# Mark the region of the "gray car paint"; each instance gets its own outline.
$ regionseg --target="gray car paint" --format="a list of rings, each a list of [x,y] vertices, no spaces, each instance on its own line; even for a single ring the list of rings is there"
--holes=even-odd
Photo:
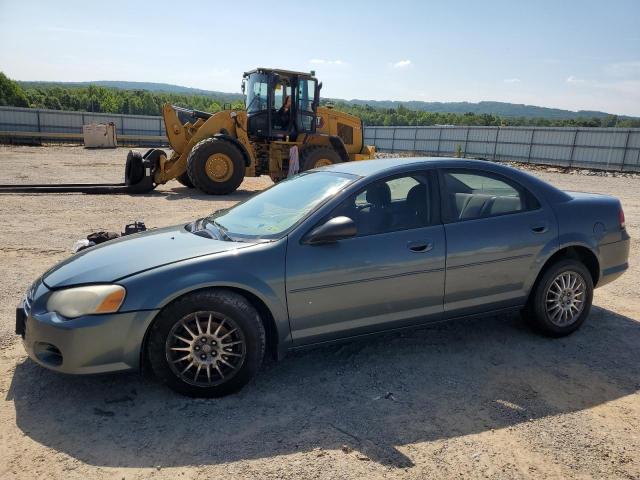
[[[343,163],[323,169],[353,175],[354,182],[307,217],[285,237],[268,243],[221,242],[192,235],[181,226],[158,230],[110,243],[70,258],[45,274],[46,284],[55,289],[86,283],[116,282],[126,287],[127,296],[119,314],[63,319],[45,311],[50,290],[40,282],[31,297],[24,345],[34,359],[34,343],[45,340],[60,347],[66,360],[61,367],[47,367],[71,373],[111,371],[138,367],[144,336],[157,312],[177,297],[201,288],[222,287],[238,289],[262,305],[272,318],[280,355],[290,348],[509,306],[522,306],[542,266],[557,250],[573,244],[588,247],[597,257],[602,267],[598,287],[622,273],[627,267],[629,236],[616,225],[619,202],[612,197],[566,193],[522,171],[487,162],[437,158],[433,159],[395,159]],[[439,224],[419,229],[344,240],[332,245],[316,246],[302,245],[302,238],[341,201],[370,182],[396,174],[439,168],[474,168],[506,176],[533,193],[541,204],[541,210],[450,224]],[[407,253],[407,241],[432,241],[433,248],[423,254]],[[544,221],[548,228],[544,235],[534,235],[530,227]],[[110,341],[100,343],[102,334]]]
[[[147,231],[147,232],[119,238],[82,251],[57,265],[43,276],[45,284],[51,288],[58,288],[73,285],[114,281],[129,275],[164,265],[202,256],[209,256],[217,253],[244,248],[252,244],[230,242],[214,240],[191,234],[181,225]]]

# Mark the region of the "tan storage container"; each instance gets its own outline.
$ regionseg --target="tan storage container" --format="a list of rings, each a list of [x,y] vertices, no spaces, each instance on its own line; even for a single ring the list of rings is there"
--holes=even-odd
[[[89,124],[83,126],[83,130],[84,144],[85,148],[113,148],[117,147],[116,128],[115,123],[111,122],[107,124]]]

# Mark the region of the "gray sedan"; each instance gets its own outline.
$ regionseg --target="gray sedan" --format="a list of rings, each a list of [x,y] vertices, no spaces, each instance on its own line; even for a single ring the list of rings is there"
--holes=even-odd
[[[628,268],[629,241],[619,200],[608,196],[562,191],[522,171],[489,162],[436,158],[348,162],[304,172],[237,205],[191,223],[137,234],[82,251],[48,271],[32,285],[17,310],[16,328],[30,357],[43,366],[61,372],[78,374],[137,369],[147,364],[163,382],[179,392],[194,396],[221,396],[241,389],[257,372],[266,353],[279,358],[292,349],[384,331],[417,326],[456,318],[519,310],[535,329],[549,336],[564,336],[578,329],[589,314],[594,288],[612,281]]]

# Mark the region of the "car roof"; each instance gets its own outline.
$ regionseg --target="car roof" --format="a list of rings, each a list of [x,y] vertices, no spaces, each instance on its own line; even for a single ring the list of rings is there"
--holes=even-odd
[[[445,168],[457,168],[467,167],[482,168],[483,164],[489,164],[493,165],[493,163],[485,160],[472,160],[449,157],[396,157],[380,159],[345,162],[324,167],[321,169],[361,176],[367,176],[376,175],[380,173],[409,170],[416,167],[422,167],[429,166]]]
[[[501,174],[545,194],[551,200],[555,202],[565,201],[570,198],[565,192],[529,173],[513,167],[488,160],[472,159],[463,159],[451,157],[397,157],[391,158],[345,162],[318,168],[317,171],[330,171],[343,174],[355,175],[361,177],[374,177],[390,175],[406,172],[416,169],[427,167],[442,168],[471,168]]]

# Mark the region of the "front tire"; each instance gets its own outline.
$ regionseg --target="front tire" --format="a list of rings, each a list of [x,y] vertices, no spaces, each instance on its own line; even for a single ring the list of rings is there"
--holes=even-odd
[[[215,138],[207,138],[196,144],[189,154],[187,161],[187,168],[188,176],[194,186],[205,193],[215,195],[222,195],[234,192],[244,180],[245,168],[243,153],[232,143],[223,139]]]
[[[568,335],[578,329],[586,319],[590,312],[593,296],[593,282],[590,272],[581,262],[571,259],[557,261],[545,271],[537,282],[531,295],[529,303],[525,312],[525,317],[535,329],[548,336],[559,337]]]
[[[265,330],[257,311],[244,297],[234,292],[222,290],[205,290],[186,295],[166,307],[159,315],[150,330],[147,351],[151,367],[156,376],[176,392],[193,397],[218,397],[237,392],[257,374],[263,360],[265,349]]]

